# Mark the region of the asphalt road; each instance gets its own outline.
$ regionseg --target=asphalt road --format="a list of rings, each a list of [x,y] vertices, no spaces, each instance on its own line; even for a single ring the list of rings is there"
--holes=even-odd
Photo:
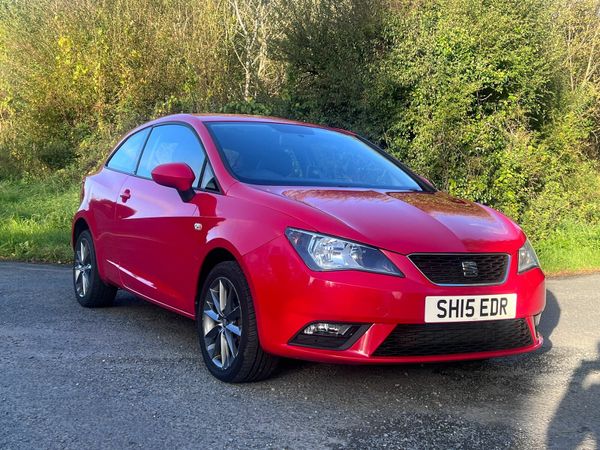
[[[120,292],[114,308],[91,310],[80,307],[73,298],[69,270],[59,266],[0,263],[0,448],[205,448],[210,447],[341,448],[600,448],[600,274],[548,281],[548,305],[541,324],[547,338],[543,349],[533,354],[481,362],[373,367],[326,365],[288,361],[273,379],[256,384],[226,385],[212,378],[201,362],[193,322]]]

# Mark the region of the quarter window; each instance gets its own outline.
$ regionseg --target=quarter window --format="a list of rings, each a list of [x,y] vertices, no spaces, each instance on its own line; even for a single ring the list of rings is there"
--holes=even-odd
[[[146,128],[132,135],[123,142],[110,159],[107,164],[108,168],[128,173],[134,173],[140,152],[151,128]]]
[[[205,155],[202,147],[198,139],[192,130],[185,126],[181,125],[162,125],[154,127],[147,142],[136,174],[142,177],[151,178],[151,172],[157,166],[163,164],[177,162],[189,164],[196,176],[194,187],[198,182],[201,169],[205,159]]]
[[[202,189],[216,191],[218,191],[218,187],[216,181],[211,165],[208,162],[204,170],[202,181],[200,187]]]

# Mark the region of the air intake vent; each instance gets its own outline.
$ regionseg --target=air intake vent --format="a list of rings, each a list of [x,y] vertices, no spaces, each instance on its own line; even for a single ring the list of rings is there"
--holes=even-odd
[[[474,253],[457,253],[453,254],[413,254],[408,257],[431,282],[441,285],[484,285],[500,284],[505,281],[508,269],[509,255],[501,253],[480,254]]]
[[[525,319],[433,324],[403,324],[396,327],[374,353],[373,356],[427,356],[495,351],[513,349],[529,346],[533,344],[531,332]]]

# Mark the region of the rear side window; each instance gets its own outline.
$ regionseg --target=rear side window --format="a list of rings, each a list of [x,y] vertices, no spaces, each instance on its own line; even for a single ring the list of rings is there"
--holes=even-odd
[[[201,170],[205,159],[205,155],[202,147],[194,132],[188,127],[181,125],[162,125],[154,127],[144,149],[137,172],[137,175],[142,177],[151,178],[151,172],[157,166],[163,164],[177,162],[189,164],[196,176],[194,187],[198,183]]]
[[[107,163],[107,167],[116,170],[128,173],[133,173],[135,170],[139,155],[147,136],[150,131],[149,127],[132,135],[123,142]]]

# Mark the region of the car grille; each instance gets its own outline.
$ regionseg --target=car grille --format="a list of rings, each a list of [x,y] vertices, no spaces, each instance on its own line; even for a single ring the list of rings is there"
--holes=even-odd
[[[410,259],[425,276],[433,283],[443,285],[450,285],[501,284],[505,279],[508,267],[509,256],[503,253],[487,254],[465,253],[455,254],[415,254],[409,255]]]
[[[525,319],[517,319],[515,320],[506,320],[434,324],[402,324],[397,326],[377,349],[372,356],[428,356],[495,351],[513,349],[533,345],[532,335]]]

